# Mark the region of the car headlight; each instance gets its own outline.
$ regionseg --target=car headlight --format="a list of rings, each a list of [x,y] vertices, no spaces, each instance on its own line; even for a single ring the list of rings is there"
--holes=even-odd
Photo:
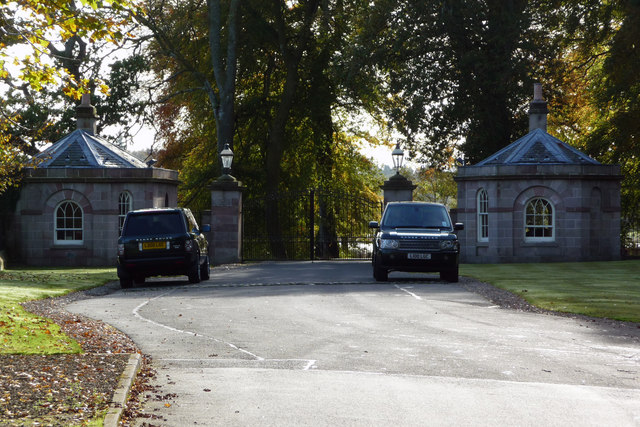
[[[440,242],[440,249],[443,250],[450,250],[454,249],[455,245],[455,242],[452,240],[443,240],[441,241]]]
[[[380,248],[383,249],[397,249],[398,247],[398,242],[397,240],[387,239],[381,239],[380,242]]]
[[[118,256],[123,256],[125,252],[125,245],[123,244],[118,244],[117,248],[118,254]]]
[[[191,240],[186,240],[184,245],[186,253],[187,252],[192,252],[194,248],[193,241]]]

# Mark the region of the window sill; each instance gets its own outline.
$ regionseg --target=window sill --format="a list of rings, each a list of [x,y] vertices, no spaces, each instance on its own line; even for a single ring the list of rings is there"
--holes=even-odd
[[[522,246],[527,247],[559,247],[559,244],[555,241],[556,240],[552,241],[547,240],[535,241],[528,240],[523,242]]]
[[[87,247],[84,243],[80,244],[68,244],[54,243],[54,245],[49,249],[56,250],[61,250],[80,249],[87,249]]]

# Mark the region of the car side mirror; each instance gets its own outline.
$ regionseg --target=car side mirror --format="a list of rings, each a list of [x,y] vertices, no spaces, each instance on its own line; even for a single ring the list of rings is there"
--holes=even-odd
[[[211,230],[211,228],[209,224],[204,224],[201,229],[201,232],[210,232]]]
[[[464,224],[462,223],[455,223],[454,226],[454,230],[458,231],[459,230],[464,230]]]
[[[376,221],[370,221],[369,224],[369,228],[375,229],[379,228],[379,223]]]

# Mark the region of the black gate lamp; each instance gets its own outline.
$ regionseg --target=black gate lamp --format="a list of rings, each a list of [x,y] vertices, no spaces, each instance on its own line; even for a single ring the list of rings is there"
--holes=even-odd
[[[229,175],[230,171],[231,171],[231,167],[233,160],[234,155],[231,149],[230,148],[228,143],[226,143],[223,150],[220,152],[220,156],[222,161],[223,171],[224,174]]]
[[[392,152],[392,157],[394,168],[396,169],[396,173],[399,174],[399,171],[402,165],[404,154],[403,150],[400,148],[399,143],[397,143],[395,148]]]

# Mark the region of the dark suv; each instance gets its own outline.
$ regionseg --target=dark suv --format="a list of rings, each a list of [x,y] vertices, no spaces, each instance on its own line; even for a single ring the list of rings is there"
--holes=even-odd
[[[125,219],[121,235],[118,241],[118,249],[117,272],[122,289],[131,287],[133,282],[140,284],[144,283],[146,277],[160,275],[188,275],[190,283],[197,283],[204,279],[208,279],[210,271],[208,253],[208,243],[202,232],[211,231],[208,224],[199,229],[191,211],[184,208],[164,208],[162,209],[147,209],[128,212]]]
[[[463,224],[459,223],[453,225],[446,207],[441,204],[417,202],[393,202],[386,205],[380,224],[374,221],[369,223],[370,228],[379,228],[374,240],[372,261],[374,278],[378,281],[387,281],[389,271],[434,272],[439,272],[441,279],[453,282],[458,282],[459,250],[459,244],[455,231],[464,229]]]

